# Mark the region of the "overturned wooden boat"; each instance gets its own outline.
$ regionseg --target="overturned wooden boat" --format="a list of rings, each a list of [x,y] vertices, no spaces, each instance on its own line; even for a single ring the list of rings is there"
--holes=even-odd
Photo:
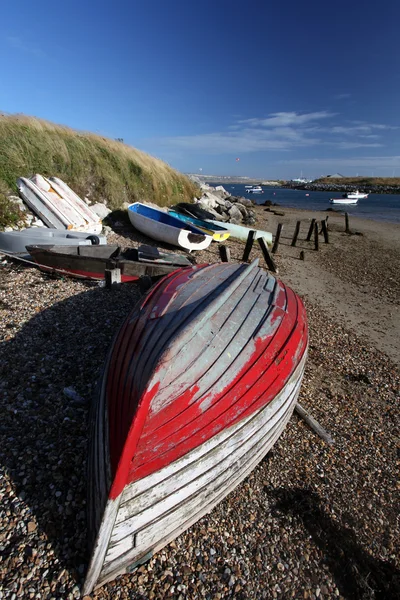
[[[206,514],[246,477],[279,438],[294,409],[304,370],[308,343],[307,323],[303,304],[293,291],[258,267],[258,260],[249,265],[226,263],[185,268],[162,279],[131,312],[114,340],[106,364],[97,399],[93,406],[90,428],[88,518],[92,552],[83,592],[87,594],[122,573],[128,573]]]
[[[128,207],[128,212],[129,218],[133,226],[139,231],[153,239],[159,241],[183,248],[190,251],[195,250],[201,250],[207,248],[210,244],[212,240],[212,236],[208,234],[189,223],[184,223],[177,218],[161,210],[158,210],[148,205],[137,202]]]
[[[181,267],[191,266],[191,262],[185,257],[178,254],[161,252],[156,248],[142,245],[137,248],[128,248],[124,249],[116,245],[76,246],[27,245],[27,250],[40,269],[49,272],[54,272],[74,277],[98,280],[104,279],[106,269],[120,269],[122,282],[134,281],[146,276],[153,277],[163,276]]]
[[[39,174],[37,174],[30,178],[21,177],[17,181],[18,190],[23,200],[34,213],[49,227],[59,229],[73,229],[77,231],[87,231],[96,233],[100,233],[102,229],[102,223],[100,218],[61,180],[57,178],[48,179]]]

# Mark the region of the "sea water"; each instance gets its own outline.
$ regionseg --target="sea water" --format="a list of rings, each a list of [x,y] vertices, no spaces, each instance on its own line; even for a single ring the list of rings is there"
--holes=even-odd
[[[385,221],[400,223],[400,195],[388,194],[369,194],[368,198],[364,199],[359,199],[357,205],[346,205],[342,206],[330,204],[330,198],[342,198],[342,192],[318,192],[263,186],[263,193],[248,193],[247,189],[244,184],[229,184],[215,182],[210,184],[213,186],[222,185],[233,196],[243,196],[255,201],[258,204],[263,204],[267,199],[284,207],[288,207],[309,210],[325,210],[328,208],[332,208],[336,211],[374,220]]]

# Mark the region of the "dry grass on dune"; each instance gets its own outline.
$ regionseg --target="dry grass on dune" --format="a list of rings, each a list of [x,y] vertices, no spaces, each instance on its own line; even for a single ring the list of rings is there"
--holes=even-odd
[[[173,169],[162,161],[119,141],[99,136],[92,133],[81,132],[37,118],[23,115],[8,115],[0,114],[0,181],[11,190],[16,190],[15,183],[18,177],[30,175],[37,172],[62,178],[81,195],[90,195],[91,200],[106,202],[111,209],[120,208],[123,202],[144,201],[153,201],[161,206],[180,201],[190,201],[196,194],[197,188],[187,177]]]

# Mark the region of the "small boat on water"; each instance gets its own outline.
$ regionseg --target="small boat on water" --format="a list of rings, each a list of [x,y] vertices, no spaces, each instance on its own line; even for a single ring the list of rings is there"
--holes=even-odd
[[[168,213],[186,223],[190,223],[203,231],[207,234],[212,236],[213,241],[222,242],[229,238],[230,232],[225,228],[221,226],[210,223],[206,221],[195,218],[188,215],[183,214],[173,209],[169,209]]]
[[[368,198],[368,194],[366,193],[362,193],[357,190],[353,192],[348,192],[345,197],[348,199],[363,199]]]
[[[249,265],[229,263],[196,266],[182,269],[165,277],[153,287],[143,301],[135,306],[118,333],[110,350],[91,415],[88,494],[88,525],[92,551],[83,591],[83,596],[123,573],[129,573],[211,510],[253,470],[281,435],[294,410],[304,371],[308,344],[307,321],[303,304],[293,291],[258,266],[258,260]]]
[[[45,272],[54,272],[74,277],[98,280],[104,279],[106,269],[120,269],[122,282],[135,281],[145,276],[154,277],[165,275],[181,267],[191,266],[191,262],[186,257],[176,254],[161,252],[156,248],[142,245],[138,249],[132,248],[123,249],[116,245],[90,246],[63,246],[33,245],[27,246],[27,250],[35,263]]]
[[[25,253],[27,245],[49,244],[66,245],[76,244],[81,245],[93,245],[106,244],[106,236],[88,232],[82,232],[70,230],[62,230],[44,227],[32,227],[20,231],[4,232],[0,232],[0,252],[11,253]]]
[[[22,177],[17,180],[17,184],[20,195],[29,208],[49,227],[62,230],[65,229],[73,229],[79,231],[86,231],[100,233],[102,229],[101,219],[61,180],[57,178],[47,179],[41,175],[37,174],[30,179]]]
[[[247,193],[262,193],[263,191],[262,187],[260,186],[253,186],[246,190]]]
[[[330,201],[330,203],[334,204],[343,205],[355,205],[358,203],[358,199],[344,198],[331,198]]]
[[[128,207],[128,212],[129,218],[132,224],[137,230],[155,240],[160,241],[189,250],[202,250],[208,247],[212,240],[212,236],[205,233],[190,223],[184,223],[179,219],[165,212],[141,203],[136,202]]]

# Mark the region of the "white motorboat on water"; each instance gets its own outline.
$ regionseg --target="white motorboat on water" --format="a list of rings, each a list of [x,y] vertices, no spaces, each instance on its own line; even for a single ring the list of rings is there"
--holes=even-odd
[[[263,191],[262,187],[260,186],[252,186],[252,187],[246,190],[249,193],[262,193]]]
[[[368,198],[368,194],[359,192],[357,189],[356,191],[347,193],[346,196],[347,199],[363,199]]]
[[[330,199],[330,203],[334,204],[343,205],[356,205],[358,201],[358,199],[356,198],[352,198],[346,197],[348,198],[332,198]]]

